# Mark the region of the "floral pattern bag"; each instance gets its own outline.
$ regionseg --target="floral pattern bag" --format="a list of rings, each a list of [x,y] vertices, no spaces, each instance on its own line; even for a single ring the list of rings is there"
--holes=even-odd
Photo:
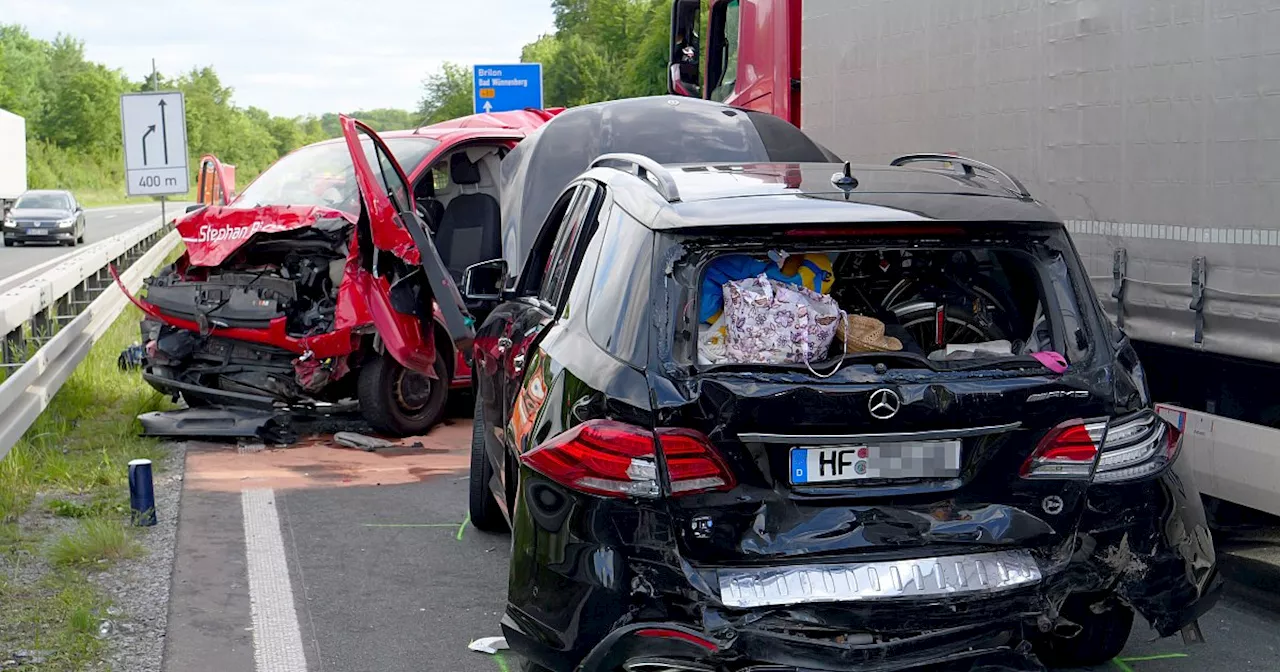
[[[761,275],[756,277],[724,283],[723,287],[725,324],[727,331],[727,355],[730,362],[772,364],[805,363],[825,359],[841,319],[842,312],[832,298],[798,285],[782,283]]]

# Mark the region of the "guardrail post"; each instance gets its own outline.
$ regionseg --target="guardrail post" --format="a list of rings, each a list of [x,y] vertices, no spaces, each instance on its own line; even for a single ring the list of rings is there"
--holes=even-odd
[[[54,321],[50,317],[50,308],[46,307],[33,315],[30,322],[31,326],[31,339],[41,345],[49,340],[54,334],[55,330],[53,327]]]
[[[4,336],[3,349],[3,362],[6,364],[18,364],[26,361],[26,341],[23,330],[20,326]]]

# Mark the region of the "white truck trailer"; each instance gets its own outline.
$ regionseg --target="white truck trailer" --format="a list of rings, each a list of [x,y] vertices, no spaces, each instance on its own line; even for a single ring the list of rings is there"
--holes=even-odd
[[[25,119],[0,108],[0,217],[27,188],[26,142],[25,127]]]
[[[1065,219],[1107,312],[1137,343],[1153,396],[1164,414],[1186,430],[1184,448],[1193,461],[1202,493],[1280,516],[1280,0],[673,0],[671,92],[706,97],[786,117],[845,159],[876,164],[910,152],[954,152],[996,165],[1023,180],[1034,195]]]

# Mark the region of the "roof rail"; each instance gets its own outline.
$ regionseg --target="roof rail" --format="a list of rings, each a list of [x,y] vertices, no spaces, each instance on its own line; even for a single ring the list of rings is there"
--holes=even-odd
[[[669,171],[654,160],[646,156],[632,153],[612,153],[599,156],[591,163],[590,168],[603,167],[613,167],[629,172],[650,183],[668,203],[675,203],[681,200],[680,194],[674,179]]]
[[[962,173],[965,177],[973,177],[978,170],[991,174],[1005,181],[1007,185],[1012,185],[1010,191],[1020,198],[1026,200],[1032,200],[1032,196],[1023,183],[1011,175],[996,167],[976,160],[954,155],[931,153],[920,153],[901,156],[891,161],[890,166],[899,167],[918,162],[940,162],[954,164],[960,168],[954,172]]]

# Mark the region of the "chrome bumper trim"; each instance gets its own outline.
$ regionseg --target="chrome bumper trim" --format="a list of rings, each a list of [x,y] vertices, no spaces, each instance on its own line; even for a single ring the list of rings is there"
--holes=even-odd
[[[835,602],[995,593],[1038,583],[1043,578],[1039,567],[1028,551],[1016,550],[980,554],[923,558],[895,561],[718,570],[722,603],[728,607],[747,608],[818,602]]]

